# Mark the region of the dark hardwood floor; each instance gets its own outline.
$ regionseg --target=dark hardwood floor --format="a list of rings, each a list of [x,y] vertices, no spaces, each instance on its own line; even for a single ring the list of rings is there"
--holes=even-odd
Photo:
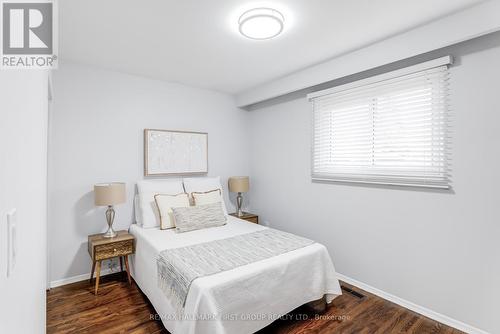
[[[52,289],[47,292],[47,333],[148,333],[168,333],[163,327],[161,321],[150,319],[155,313],[154,309],[135,283],[130,287],[123,274],[103,276],[99,291],[99,296],[94,296],[92,286],[86,281],[76,283]],[[331,304],[325,313],[321,314],[318,318],[304,307],[299,308],[283,319],[275,322],[257,333],[263,334],[274,333],[368,333],[416,333],[457,334],[461,332],[424,317],[343,282],[343,286],[365,296],[360,298],[346,291]]]

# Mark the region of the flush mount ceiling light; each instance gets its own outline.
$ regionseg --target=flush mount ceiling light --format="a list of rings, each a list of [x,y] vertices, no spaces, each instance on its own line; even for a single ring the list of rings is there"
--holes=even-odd
[[[276,37],[283,31],[284,25],[284,16],[277,10],[270,8],[257,8],[246,11],[242,14],[238,20],[240,33],[244,36],[251,39],[260,40],[270,39]]]

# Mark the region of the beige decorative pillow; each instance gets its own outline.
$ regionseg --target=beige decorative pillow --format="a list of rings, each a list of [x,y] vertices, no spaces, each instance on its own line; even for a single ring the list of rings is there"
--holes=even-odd
[[[193,204],[196,206],[210,204],[215,203],[219,203],[220,201],[224,214],[227,215],[227,213],[222,196],[222,192],[221,189],[215,189],[205,192],[192,192],[191,195],[193,200]]]
[[[160,194],[156,194],[154,197],[160,216],[160,227],[162,230],[166,229],[175,228],[175,223],[173,217],[173,213],[172,209],[180,207],[190,207],[189,197],[187,193],[181,193],[176,195]]]

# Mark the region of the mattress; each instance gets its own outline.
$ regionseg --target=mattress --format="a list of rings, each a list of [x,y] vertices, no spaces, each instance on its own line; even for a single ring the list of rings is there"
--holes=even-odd
[[[134,223],[130,228],[130,233],[136,237],[136,253],[131,258],[131,274],[138,285],[151,302],[167,330],[172,333],[200,334],[211,333],[252,333],[270,324],[281,316],[306,303],[327,296],[327,302],[331,302],[341,291],[334,267],[326,248],[318,243],[277,256],[219,273],[194,280],[190,287],[183,314],[177,314],[176,309],[158,286],[156,259],[159,253],[165,249],[176,248],[253,232],[267,228],[228,215],[228,225],[183,233],[178,233],[173,230],[161,230],[157,228],[144,229]]]

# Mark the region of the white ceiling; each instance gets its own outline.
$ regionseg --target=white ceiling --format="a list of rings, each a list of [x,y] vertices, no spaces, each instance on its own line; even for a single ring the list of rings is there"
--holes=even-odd
[[[65,0],[59,1],[60,19],[60,56],[64,60],[95,65],[100,67],[231,93],[238,93],[298,70],[402,32],[482,1],[477,0],[280,0],[263,2],[234,0]],[[250,7],[269,6],[280,10],[285,16],[285,32],[273,40],[257,41],[246,39],[237,32],[238,15]]]

